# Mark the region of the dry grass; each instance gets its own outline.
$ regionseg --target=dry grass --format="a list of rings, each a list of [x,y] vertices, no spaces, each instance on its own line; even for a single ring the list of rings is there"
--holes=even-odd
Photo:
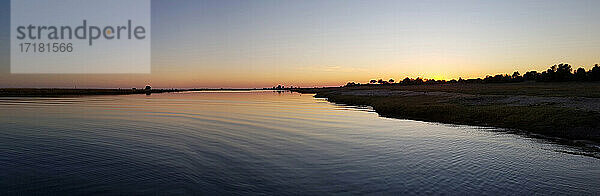
[[[574,108],[564,107],[549,104],[543,105],[480,104],[469,104],[459,98],[433,93],[426,95],[406,96],[387,93],[387,96],[369,95],[359,95],[347,92],[360,90],[396,91],[441,92],[459,93],[480,96],[487,95],[500,95],[504,96],[521,95],[545,97],[587,97],[596,98],[600,97],[600,83],[511,83],[509,84],[454,84],[432,85],[396,86],[366,86],[347,88],[303,89],[298,91],[306,93],[316,93],[318,97],[324,97],[333,102],[354,105],[366,105],[371,106],[382,116],[437,122],[470,125],[489,126],[522,130],[545,135],[578,140],[589,140],[600,142],[600,113],[592,111],[585,111]]]

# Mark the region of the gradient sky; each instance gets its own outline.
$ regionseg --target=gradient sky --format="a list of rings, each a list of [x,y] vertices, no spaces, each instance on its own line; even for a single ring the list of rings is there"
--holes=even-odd
[[[510,73],[514,71],[545,70],[548,66],[564,62],[587,69],[600,61],[600,0],[550,1],[399,1],[247,1],[152,0],[152,74],[9,74],[9,0],[1,0],[0,6],[0,59],[0,87],[80,87],[103,88],[144,86],[147,82],[158,88],[180,87],[212,88],[221,87],[266,87],[281,84],[307,87],[341,85],[349,81],[364,82],[374,78],[401,79],[407,76],[442,79],[483,77],[499,73]]]

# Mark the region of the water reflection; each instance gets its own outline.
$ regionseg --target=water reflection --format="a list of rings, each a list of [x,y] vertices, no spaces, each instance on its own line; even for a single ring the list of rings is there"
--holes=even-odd
[[[350,107],[332,104],[324,100],[289,92],[257,91],[213,92],[195,92],[144,95],[102,96],[71,98],[9,98],[0,100],[0,189],[6,194],[23,192],[50,194],[68,192],[74,194],[200,194],[362,194],[370,193],[409,194],[444,193],[451,194],[599,194],[600,160],[566,152],[581,152],[577,148],[485,128],[462,126],[383,118],[365,108]]]

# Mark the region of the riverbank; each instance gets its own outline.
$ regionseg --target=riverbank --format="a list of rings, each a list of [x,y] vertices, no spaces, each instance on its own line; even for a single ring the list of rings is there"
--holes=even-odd
[[[177,92],[184,91],[186,90],[174,89],[154,89],[150,90],[138,89],[72,89],[50,88],[8,88],[4,89],[0,89],[0,97],[52,97],[75,96],[104,95],[117,95],[140,94],[156,93]]]
[[[326,98],[331,102],[352,105],[363,105],[372,106],[374,110],[382,116],[425,121],[480,126],[488,126],[526,131],[532,133],[572,140],[584,140],[600,142],[600,83],[511,83],[507,84],[449,84],[427,85],[391,86],[374,85],[370,86],[306,89],[293,90],[302,93],[315,93],[315,97]]]

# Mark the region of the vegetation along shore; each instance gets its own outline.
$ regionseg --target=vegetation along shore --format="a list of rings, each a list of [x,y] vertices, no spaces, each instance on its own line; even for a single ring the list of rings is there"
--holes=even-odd
[[[505,128],[525,131],[537,134],[574,140],[583,140],[600,142],[600,83],[597,78],[600,73],[600,68],[596,65],[591,71],[572,71],[569,65],[561,64],[539,74],[532,78],[525,78],[519,74],[494,76],[481,79],[442,81],[419,79],[406,79],[398,83],[376,81],[375,84],[362,84],[350,83],[343,87],[294,89],[294,91],[305,93],[314,93],[316,97],[325,98],[332,102],[351,105],[372,106],[374,110],[382,116],[436,122]]]

